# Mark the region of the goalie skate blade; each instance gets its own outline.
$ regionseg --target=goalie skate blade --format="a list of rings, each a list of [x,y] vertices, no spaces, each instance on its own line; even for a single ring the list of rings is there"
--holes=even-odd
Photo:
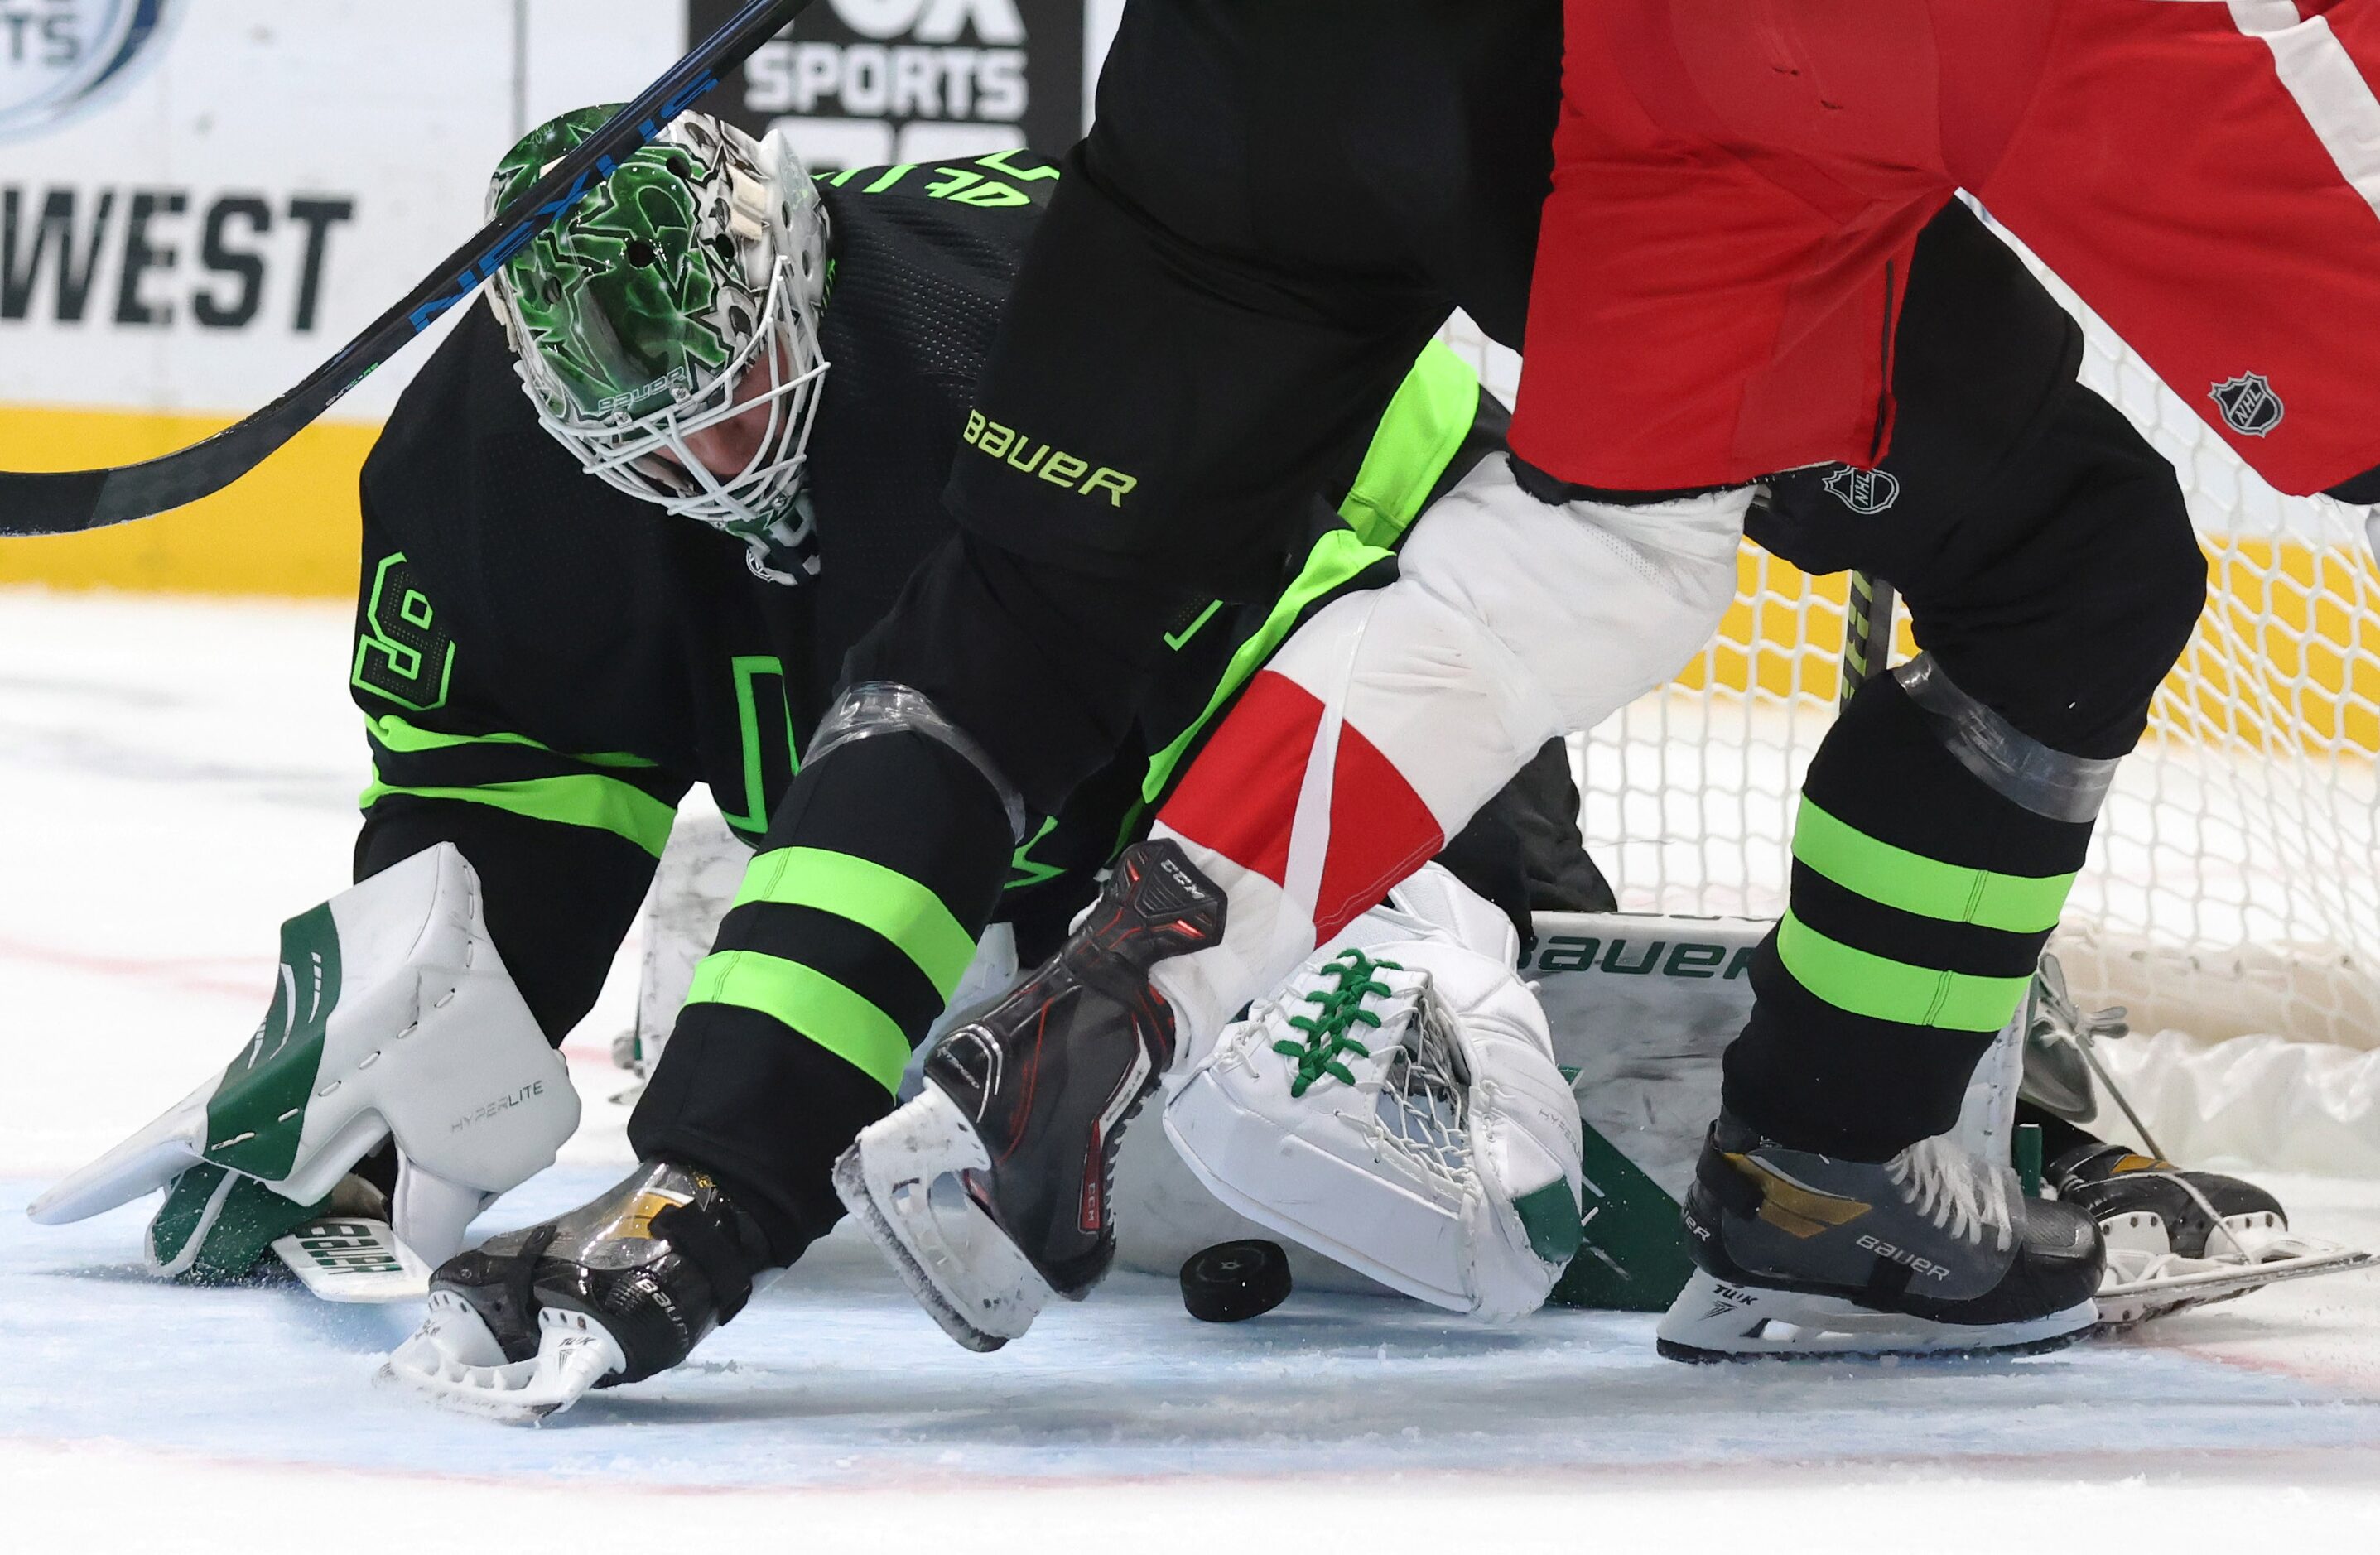
[[[1026,1332],[1052,1293],[992,1218],[964,1190],[959,1173],[989,1169],[989,1157],[978,1136],[956,1104],[929,1084],[919,1097],[864,1131],[835,1164],[832,1178],[838,1196],[892,1265],[916,1300],[954,1342],[970,1350],[988,1354]]]
[[[2199,1306],[2235,1298],[2269,1284],[2380,1266],[2380,1255],[2335,1245],[2312,1245],[2307,1251],[2248,1265],[2167,1257],[2143,1260],[2111,1256],[2108,1279],[2095,1298],[2102,1329],[2113,1331]]]
[[[2096,1306],[2089,1301],[2028,1322],[1982,1326],[1955,1324],[1863,1307],[1844,1298],[1726,1282],[1698,1270],[1657,1328],[1657,1349],[1664,1357],[1686,1362],[1828,1360],[1920,1356],[1943,1358],[2022,1356],[2062,1348],[2094,1330]]]
[[[535,1425],[567,1409],[605,1377],[626,1369],[625,1355],[609,1331],[585,1314],[550,1307],[540,1313],[540,1351],[528,1360],[509,1364],[477,1313],[459,1297],[443,1291],[432,1293],[424,1327],[390,1355],[376,1379],[417,1393],[443,1408],[513,1425]]]

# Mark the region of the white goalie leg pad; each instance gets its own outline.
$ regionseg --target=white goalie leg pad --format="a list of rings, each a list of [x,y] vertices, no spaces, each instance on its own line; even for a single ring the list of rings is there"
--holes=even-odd
[[[1194,1054],[1241,1004],[1277,981],[1463,824],[1551,736],[1591,726],[1670,677],[1706,643],[1734,595],[1747,489],[1634,507],[1585,501],[1548,505],[1520,488],[1503,458],[1483,462],[1422,517],[1401,554],[1396,583],[1334,601],[1297,632],[1269,664],[1200,759],[1199,767],[1229,774],[1223,804],[1200,804],[1195,768],[1159,824],[1231,898],[1225,937],[1218,947],[1161,964],[1153,980],[1174,1004]],[[1257,727],[1312,729],[1293,804],[1257,777],[1268,753],[1231,748]]]
[[[37,1200],[29,1212],[42,1224],[79,1221],[157,1189],[202,1161],[253,1179],[300,1206],[323,1201],[363,1156],[394,1134],[401,1165],[392,1215],[398,1238],[431,1266],[460,1250],[468,1222],[488,1202],[550,1164],[578,1122],[578,1103],[563,1060],[548,1044],[487,935],[477,877],[453,844],[441,844],[358,885],[285,927],[278,990],[266,1020],[227,1068],[155,1122]]]
[[[1417,1299],[1492,1320],[1511,1320],[1540,1306],[1580,1242],[1581,1140],[1578,1107],[1554,1060],[1543,1011],[1512,969],[1518,944],[1509,921],[1436,866],[1428,866],[1384,908],[1367,914],[1233,1026],[1173,1090],[1164,1114],[1166,1133],[1192,1173],[1229,1209]]]
[[[681,808],[655,873],[641,922],[643,946],[635,1026],[629,1053],[638,1073],[650,1075],[659,1062],[701,961],[711,952],[721,921],[730,909],[754,856],[753,850],[736,838],[722,817],[690,797]]]

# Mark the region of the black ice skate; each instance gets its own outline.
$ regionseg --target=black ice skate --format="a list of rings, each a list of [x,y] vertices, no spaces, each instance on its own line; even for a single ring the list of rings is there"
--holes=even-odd
[[[1845,1160],[1777,1146],[1723,1113],[1707,1138],[1684,1208],[1690,1254],[1699,1270],[1658,1326],[1659,1352],[1681,1360],[1908,1354],[2021,1353],[2057,1347],[2086,1333],[2095,1320],[2103,1249],[2092,1219],[2071,1206],[2022,1197],[2012,1169],[1977,1158],[1942,1138],[1924,1140],[1882,1164]]]
[[[837,1193],[893,1263],[918,1301],[961,1345],[988,1352],[1024,1333],[1051,1291],[1077,1301],[1105,1274],[1115,1252],[1109,1197],[1113,1156],[1123,1130],[1173,1059],[1173,1014],[1148,979],[1154,963],[1216,944],[1224,924],[1226,899],[1170,841],[1139,844],[1122,854],[1098,901],[1055,956],[982,1019],[948,1034],[926,1059],[923,1094],[863,1132],[834,1169]]]
[[[2102,1322],[2119,1327],[2236,1296],[2274,1282],[2350,1270],[2373,1261],[2372,1255],[2295,1234],[2278,1200],[2256,1185],[2219,1173],[2193,1171],[2111,1144],[2087,1139],[2053,1161],[2046,1176],[2061,1199],[2090,1215],[2099,1224],[2107,1247],[2107,1276],[2097,1295]]]
[[[501,1236],[450,1259],[433,1274],[424,1326],[392,1355],[381,1376],[459,1410],[530,1424],[568,1407],[589,1390],[638,1381],[677,1365],[705,1335],[740,1312],[768,1258],[760,1231],[706,1173],[666,1161],[647,1162],[600,1198],[552,1221]]]

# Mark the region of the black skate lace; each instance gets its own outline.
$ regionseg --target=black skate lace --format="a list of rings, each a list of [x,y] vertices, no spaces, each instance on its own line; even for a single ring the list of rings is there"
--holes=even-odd
[[[1391,997],[1392,990],[1373,977],[1379,970],[1403,970],[1399,963],[1372,960],[1352,946],[1318,969],[1337,978],[1336,990],[1308,991],[1303,1001],[1322,1006],[1314,1015],[1290,1015],[1287,1025],[1306,1034],[1305,1041],[1284,1039],[1272,1043],[1272,1051],[1294,1059],[1297,1065],[1291,1084],[1291,1097],[1299,1099],[1326,1075],[1354,1085],[1355,1076],[1342,1060],[1344,1055],[1371,1056],[1369,1048],[1348,1033],[1357,1025],[1378,1029],[1382,1023],[1378,1014],[1362,1007],[1366,997]]]

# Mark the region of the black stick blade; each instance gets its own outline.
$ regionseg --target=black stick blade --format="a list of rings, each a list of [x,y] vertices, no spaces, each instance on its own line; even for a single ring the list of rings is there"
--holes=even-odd
[[[0,534],[9,537],[74,533],[95,526],[97,511],[109,477],[107,470],[49,473],[0,473]]]

